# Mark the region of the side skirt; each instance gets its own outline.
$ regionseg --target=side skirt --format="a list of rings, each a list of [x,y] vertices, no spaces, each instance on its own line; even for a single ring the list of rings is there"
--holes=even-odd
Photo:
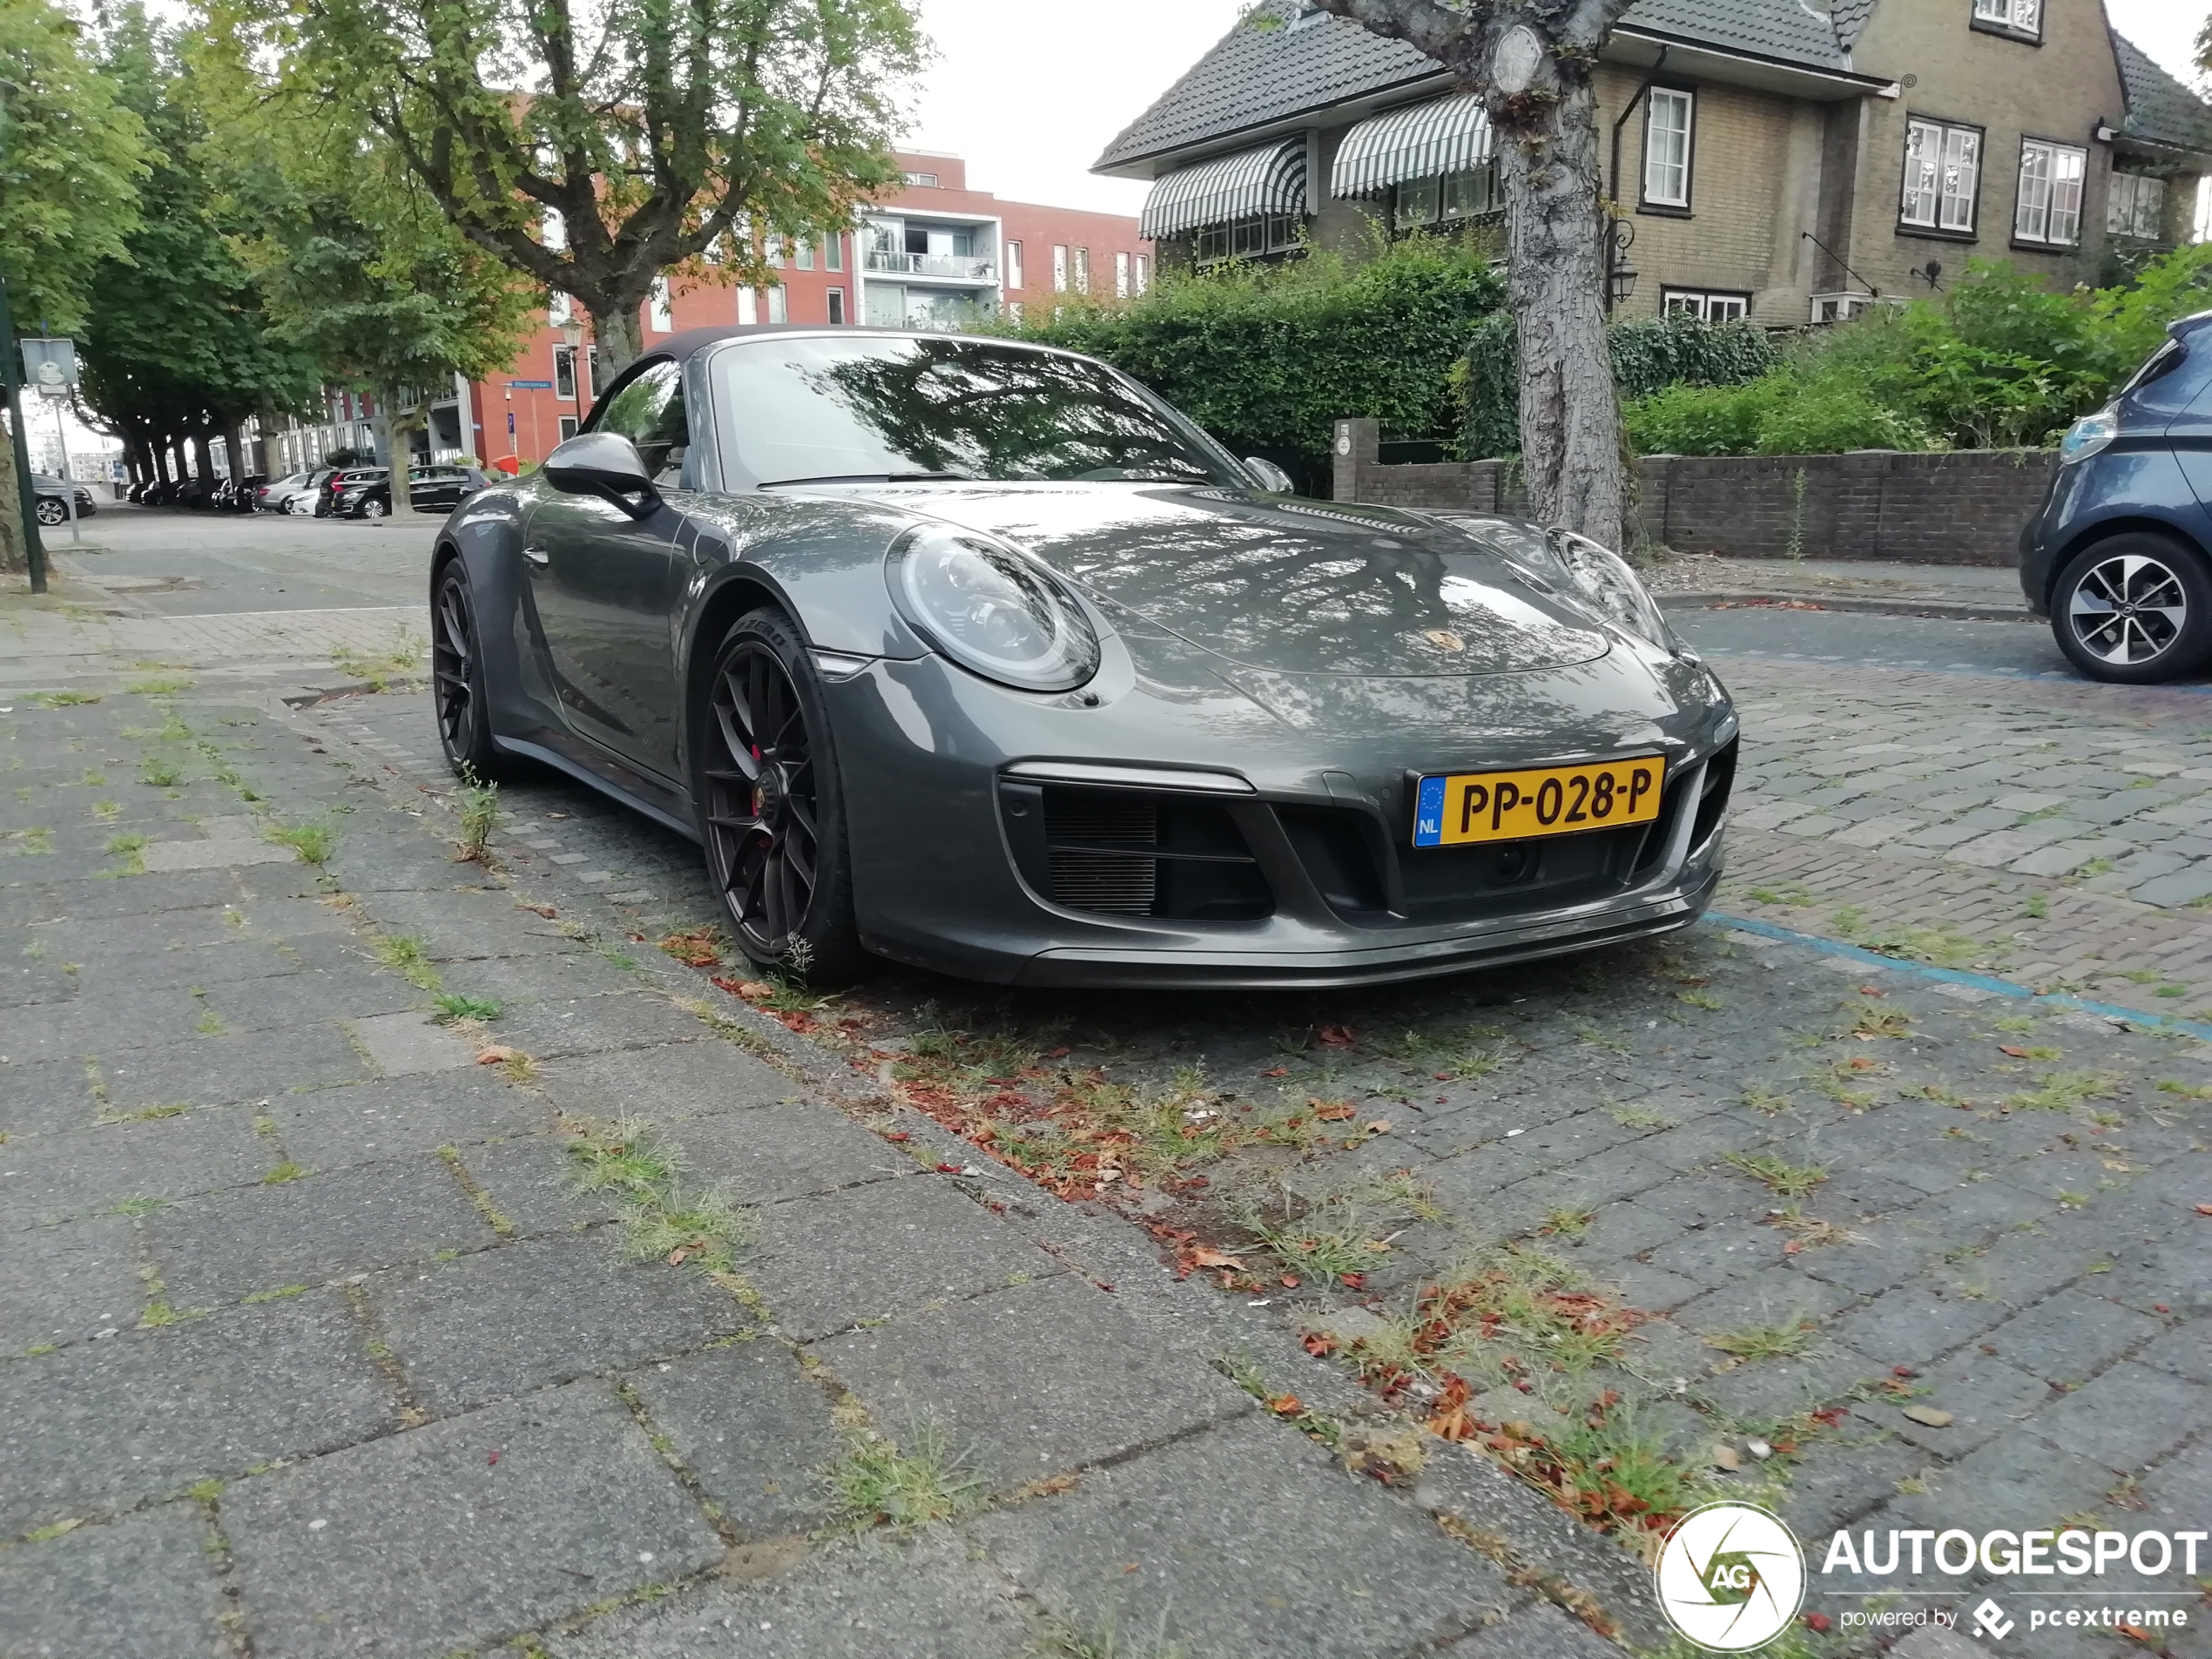
[[[495,736],[495,745],[499,751],[536,760],[569,775],[637,813],[679,833],[696,844],[702,840],[696,826],[679,814],[678,804],[671,795],[664,806],[549,747],[526,740]]]

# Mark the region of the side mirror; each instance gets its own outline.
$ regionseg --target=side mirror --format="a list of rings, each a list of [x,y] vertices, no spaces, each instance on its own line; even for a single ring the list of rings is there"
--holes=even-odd
[[[561,443],[547,457],[541,469],[550,483],[564,492],[602,496],[634,518],[647,518],[662,502],[637,448],[628,438],[615,434],[595,432],[581,434]]]
[[[1274,462],[1261,457],[1246,457],[1243,463],[1255,477],[1263,489],[1272,493],[1296,494],[1295,482],[1285,470]]]

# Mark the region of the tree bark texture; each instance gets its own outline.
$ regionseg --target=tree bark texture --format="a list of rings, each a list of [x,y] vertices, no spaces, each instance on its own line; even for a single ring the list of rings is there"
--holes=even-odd
[[[1466,91],[1482,97],[1491,118],[1506,207],[1508,305],[1514,320],[1520,356],[1519,409],[1522,460],[1532,518],[1567,528],[1617,550],[1624,545],[1628,502],[1623,430],[1605,332],[1602,185],[1593,72],[1600,49],[1631,0],[1465,0],[1458,7],[1432,0],[1314,0],[1320,9],[1412,46],[1453,71]],[[1526,84],[1509,91],[1497,85],[1492,71],[1500,41],[1525,28],[1541,47]]]
[[[0,573],[23,574],[28,571],[28,550],[24,534],[17,490],[13,442],[5,419],[0,419]]]
[[[624,306],[617,305],[603,310],[586,307],[592,321],[593,343],[598,347],[600,361],[598,381],[591,388],[595,395],[641,354],[644,347],[639,302]]]

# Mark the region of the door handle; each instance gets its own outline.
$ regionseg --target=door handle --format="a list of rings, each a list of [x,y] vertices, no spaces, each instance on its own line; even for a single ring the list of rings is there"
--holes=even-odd
[[[550,556],[544,549],[526,546],[523,550],[523,556],[530,564],[541,568],[548,566],[550,563]]]

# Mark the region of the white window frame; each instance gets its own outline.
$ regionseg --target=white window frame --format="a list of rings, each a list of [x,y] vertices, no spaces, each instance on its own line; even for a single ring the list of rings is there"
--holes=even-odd
[[[2040,40],[2041,37],[2043,0],[1973,0],[1973,15],[1975,21]]]
[[[2160,176],[2115,172],[2110,176],[2106,219],[2107,233],[2149,240],[2164,239],[2168,181]]]
[[[558,290],[550,292],[547,310],[548,325],[556,327],[569,321],[574,314],[572,297]]]
[[[2087,149],[2038,138],[2022,138],[2013,233],[2015,240],[2047,246],[2072,248],[2079,246],[2087,158]]]
[[[1691,205],[1696,95],[1686,88],[1653,86],[1647,91],[1642,200],[1643,206],[1688,210]]]
[[[668,280],[664,275],[655,279],[649,293],[649,324],[653,332],[670,333],[674,331],[672,311],[672,296]]]
[[[772,324],[781,324],[788,321],[788,307],[787,293],[783,284],[771,285],[766,291],[766,321]]]
[[[1117,251],[1115,254],[1115,293],[1117,298],[1126,298],[1130,296],[1132,279],[1130,255],[1126,251]]]
[[[797,269],[806,271],[814,270],[815,260],[813,246],[810,239],[802,237],[794,239],[792,246],[793,266]]]
[[[826,290],[826,301],[828,311],[827,321],[834,326],[846,324],[849,320],[846,313],[846,291],[841,287],[831,287]]]
[[[737,292],[737,321],[739,326],[750,326],[757,324],[759,318],[759,304],[757,291],[750,287],[740,287]]]
[[[1909,116],[1899,198],[1899,224],[1906,227],[1967,236],[1976,234],[1986,133],[1979,126]]]
[[[558,441],[564,442],[577,435],[579,425],[578,418],[574,414],[563,414],[558,417]]]
[[[1017,239],[1010,239],[1004,244],[1005,276],[1004,287],[1018,290],[1024,287],[1023,243]]]
[[[577,400],[577,389],[575,378],[577,352],[565,346],[557,346],[553,348],[554,389],[556,398],[573,402]]]
[[[1141,296],[1149,292],[1150,279],[1150,259],[1149,255],[1139,253],[1134,258],[1134,280],[1135,293]]]
[[[1066,293],[1069,289],[1069,249],[1066,245],[1054,245],[1053,249],[1053,290],[1056,293]]]
[[[844,237],[843,233],[833,233],[824,239],[824,267],[826,272],[841,273],[845,269],[843,258]]]
[[[1073,282],[1076,293],[1088,294],[1090,291],[1090,250],[1086,246],[1079,246],[1075,251],[1075,258]]]
[[[1686,314],[1708,322],[1749,321],[1753,296],[1741,291],[1713,291],[1669,287],[1662,288],[1661,295],[1661,316]]]

